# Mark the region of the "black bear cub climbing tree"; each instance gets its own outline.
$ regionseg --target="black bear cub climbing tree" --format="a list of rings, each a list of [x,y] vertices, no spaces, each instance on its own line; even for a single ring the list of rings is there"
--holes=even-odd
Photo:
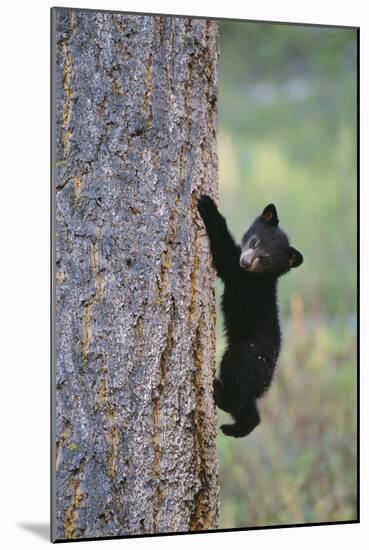
[[[54,406],[56,411],[53,492],[54,540],[212,529],[218,525],[218,475],[215,444],[216,420],[212,391],[215,362],[215,333],[214,276],[207,237],[196,207],[198,197],[204,193],[217,196],[216,115],[218,43],[216,22],[186,18],[127,15],[57,8],[53,10],[54,84],[55,116],[53,123],[54,149],[55,247],[55,331]]]

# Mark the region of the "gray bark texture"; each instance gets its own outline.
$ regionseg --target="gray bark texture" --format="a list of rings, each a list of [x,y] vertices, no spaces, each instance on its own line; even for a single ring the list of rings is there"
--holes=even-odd
[[[195,203],[202,192],[217,196],[216,115],[218,42],[216,22],[186,18],[128,15],[56,8],[53,12],[54,37],[55,243],[55,376],[54,525],[53,536],[55,540],[204,530],[217,528],[219,484],[215,442],[216,418],[211,389],[215,366],[215,326],[214,275],[207,237]]]

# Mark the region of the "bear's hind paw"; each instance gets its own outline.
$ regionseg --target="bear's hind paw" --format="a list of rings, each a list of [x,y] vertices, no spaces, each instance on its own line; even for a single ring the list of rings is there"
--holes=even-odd
[[[224,435],[230,436],[238,438],[244,437],[251,433],[256,426],[254,424],[251,428],[248,426],[243,426],[237,423],[233,423],[235,424],[223,424],[220,428]]]

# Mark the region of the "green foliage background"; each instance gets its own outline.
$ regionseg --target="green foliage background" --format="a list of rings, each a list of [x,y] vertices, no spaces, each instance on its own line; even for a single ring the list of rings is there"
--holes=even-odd
[[[224,21],[220,24],[219,121],[220,206],[235,237],[239,240],[246,228],[267,203],[275,202],[282,226],[289,233],[292,244],[304,254],[304,264],[280,281],[280,307],[284,336],[283,351],[279,361],[274,383],[266,398],[260,401],[262,423],[249,437],[239,440],[227,438],[220,433],[217,439],[221,472],[221,524],[222,528],[348,520],[356,518],[356,266],[357,257],[356,222],[356,30]],[[221,283],[217,282],[218,317],[217,322],[217,359],[219,364],[224,347],[219,299],[222,291]],[[229,421],[228,415],[219,411],[219,422]]]

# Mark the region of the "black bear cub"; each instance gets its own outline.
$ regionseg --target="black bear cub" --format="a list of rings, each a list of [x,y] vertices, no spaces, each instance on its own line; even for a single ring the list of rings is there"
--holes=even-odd
[[[278,316],[277,297],[277,281],[279,277],[303,262],[302,254],[291,246],[287,236],[278,226],[279,222],[275,205],[269,204],[242,237],[241,246],[237,245],[228,230],[225,219],[219,212],[213,200],[208,195],[202,195],[198,202],[198,208],[207,230],[214,264],[218,275],[224,281],[224,292],[222,300],[225,331],[228,345],[221,362],[219,378],[214,379],[214,398],[217,406],[232,415],[236,423],[221,426],[223,434],[240,438],[247,435],[261,422],[256,402],[266,391],[271,383],[281,344],[281,336]]]

